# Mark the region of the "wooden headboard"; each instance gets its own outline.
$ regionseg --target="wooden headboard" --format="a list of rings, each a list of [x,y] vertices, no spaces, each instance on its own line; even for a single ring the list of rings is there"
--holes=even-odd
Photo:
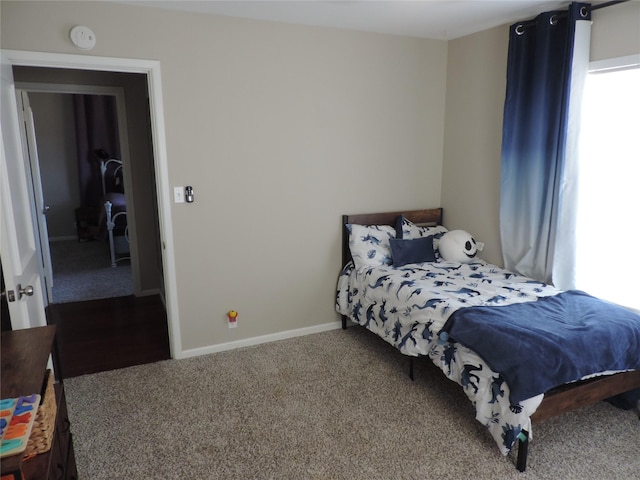
[[[395,221],[399,215],[403,215],[410,221],[418,225],[442,225],[443,212],[442,208],[428,209],[405,211],[374,213],[342,215],[342,263],[341,268],[352,259],[349,247],[349,237],[346,225],[349,224],[372,225],[386,225],[395,226]]]

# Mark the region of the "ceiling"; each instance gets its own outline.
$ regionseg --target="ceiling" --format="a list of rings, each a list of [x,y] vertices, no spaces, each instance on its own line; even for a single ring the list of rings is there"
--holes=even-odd
[[[434,39],[448,40],[516,21],[531,18],[544,11],[567,7],[570,1],[542,0],[330,0],[319,1],[309,0],[288,1],[272,0],[251,1],[247,0],[215,1],[123,0],[123,3],[206,14],[212,14],[306,25],[331,27]]]

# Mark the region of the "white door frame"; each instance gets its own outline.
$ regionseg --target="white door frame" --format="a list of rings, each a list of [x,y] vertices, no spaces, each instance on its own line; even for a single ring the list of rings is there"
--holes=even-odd
[[[171,354],[172,358],[183,358],[181,341],[177,292],[173,234],[171,215],[171,192],[169,182],[161,78],[160,62],[153,60],[132,59],[109,57],[9,50],[1,50],[3,62],[11,66],[23,66],[74,69],[146,74],[149,93],[149,99],[156,184],[164,277],[165,297]],[[16,143],[16,150],[22,151],[19,135],[14,135],[10,140]],[[10,88],[15,89],[15,83],[12,77],[3,81],[11,81]],[[17,116],[17,109],[12,115]]]

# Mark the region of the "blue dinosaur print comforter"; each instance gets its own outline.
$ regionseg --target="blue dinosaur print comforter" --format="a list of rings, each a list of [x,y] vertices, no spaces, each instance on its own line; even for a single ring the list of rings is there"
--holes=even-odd
[[[390,266],[364,266],[357,270],[351,262],[344,267],[338,279],[336,310],[378,335],[407,356],[427,356],[452,380],[461,385],[476,409],[476,419],[486,426],[504,455],[509,454],[523,428],[531,432],[531,417],[543,399],[542,394],[511,404],[508,385],[502,376],[491,369],[485,361],[474,351],[460,343],[439,341],[439,334],[452,313],[464,307],[508,305],[535,301],[541,298],[556,295],[561,292],[553,287],[507,271],[478,259],[466,264],[441,261],[432,263],[413,264],[398,268]]]

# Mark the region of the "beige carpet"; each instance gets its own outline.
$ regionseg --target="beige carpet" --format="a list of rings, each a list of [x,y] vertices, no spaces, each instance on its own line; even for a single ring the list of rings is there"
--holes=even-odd
[[[65,384],[80,479],[359,479],[640,479],[640,423],[635,412],[620,410],[604,402],[536,426],[530,447],[528,471],[520,475],[515,469],[515,454],[503,458],[489,433],[474,419],[472,407],[460,388],[423,359],[416,364],[416,381],[407,378],[408,359],[359,326],[185,360],[173,360],[65,380]]]

